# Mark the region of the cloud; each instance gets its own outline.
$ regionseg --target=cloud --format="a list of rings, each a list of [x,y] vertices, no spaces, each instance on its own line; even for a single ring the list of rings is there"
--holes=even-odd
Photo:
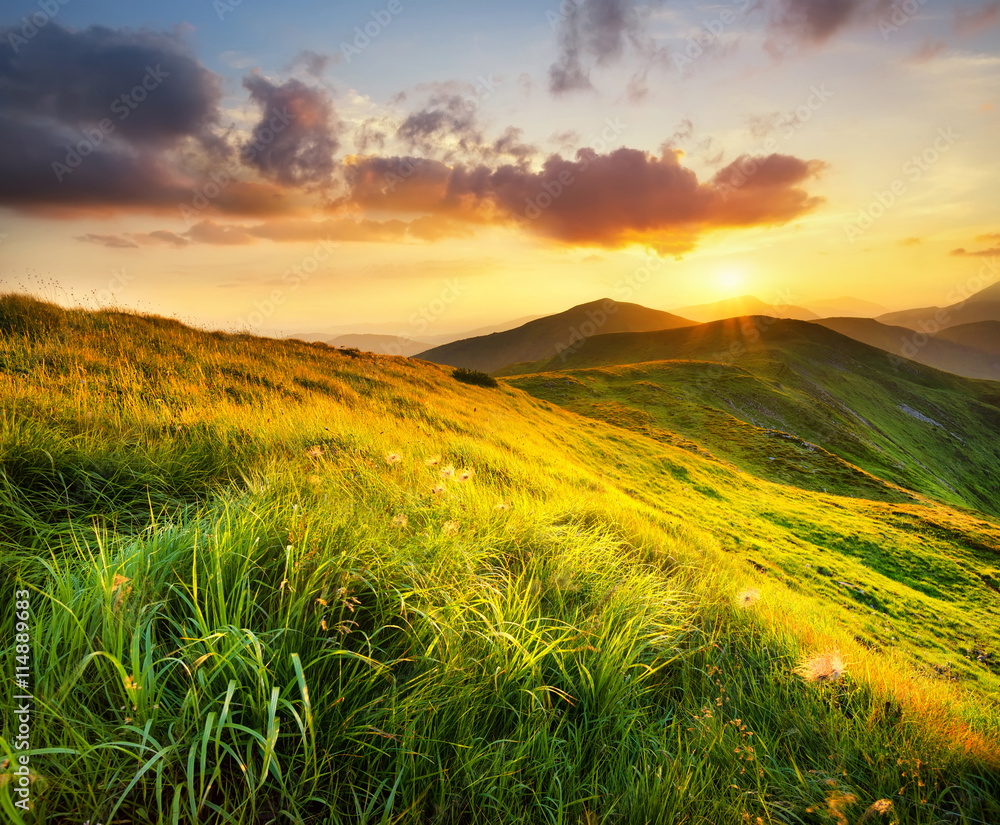
[[[69,211],[77,208],[175,204],[190,194],[186,181],[171,168],[170,151],[181,150],[217,161],[225,156],[227,147],[215,131],[219,122],[220,79],[200,65],[177,34],[98,27],[71,32],[53,21],[37,32],[29,47],[0,54],[0,169],[4,184],[0,202],[17,207]],[[0,39],[7,40],[17,29],[0,27]]]
[[[954,29],[957,33],[963,35],[974,35],[997,24],[1000,19],[1000,0],[993,0],[971,11],[960,7],[955,9]]]
[[[253,224],[225,224],[210,220],[199,221],[182,235],[165,229],[146,233],[104,234],[88,234],[75,237],[80,241],[99,244],[113,249],[136,248],[160,244],[182,248],[194,244],[225,246],[251,245],[263,240],[279,243],[313,242],[323,240],[342,242],[404,242],[433,241],[446,237],[469,236],[474,229],[465,224],[457,224],[448,218],[440,216],[424,216],[407,221],[392,219],[382,221],[363,218],[336,218],[319,221],[300,219],[280,219]]]
[[[841,31],[851,26],[873,21],[891,11],[892,0],[765,0],[764,7],[768,26],[772,34],[771,46],[779,49],[789,43],[802,44],[822,44]]]
[[[994,257],[1000,255],[1000,246],[972,251],[962,248],[953,249],[949,254],[953,256],[966,257]]]
[[[191,243],[189,239],[171,231],[158,230],[147,233],[127,233],[123,235],[90,233],[80,236],[76,236],[76,240],[95,243],[111,248],[138,248],[149,245],[164,244],[176,247],[183,247]]]
[[[260,75],[252,74],[244,77],[243,84],[260,110],[260,119],[249,138],[241,148],[242,156],[264,176],[284,186],[324,185],[330,182],[334,169],[333,157],[340,145],[338,134],[341,125],[326,91],[308,86],[294,78],[277,85]]]
[[[293,72],[300,68],[315,79],[321,77],[328,67],[340,63],[343,56],[340,52],[333,55],[327,54],[320,54],[312,50],[306,49],[299,52],[288,65],[288,71]]]
[[[5,50],[0,57],[0,106],[17,112],[21,121],[81,127],[97,125],[104,118],[112,120],[116,136],[134,143],[169,144],[181,138],[194,137],[208,144],[217,145],[213,132],[219,121],[220,79],[201,65],[177,34],[96,27],[73,32],[53,22],[39,30],[29,47],[19,51]],[[16,28],[2,30],[3,41]]]
[[[906,60],[911,63],[926,63],[936,58],[944,52],[948,45],[942,40],[933,39],[927,36],[916,51],[907,57]]]
[[[98,244],[111,248],[139,248],[139,244],[132,240],[124,236],[109,234],[100,234],[88,233],[84,235],[76,236],[76,240]]]
[[[922,243],[922,239],[915,236],[911,236],[906,238],[902,239],[898,242],[900,246],[909,247],[919,245]]]
[[[662,54],[645,32],[644,14],[651,6],[640,5],[631,0],[569,0],[560,5],[560,16],[555,19],[558,54],[549,69],[549,89],[554,94],[593,89],[590,73],[592,66],[602,67],[618,63],[630,49],[637,54],[646,66]],[[628,91],[632,98],[641,98],[643,94],[645,72],[641,70],[633,79]]]
[[[124,211],[179,212],[180,204],[191,205],[207,187],[215,193],[200,208],[235,214],[270,214],[288,208],[288,199],[273,184],[242,180],[240,162],[226,141],[221,125],[221,79],[198,63],[178,34],[95,26],[73,32],[52,22],[39,31],[28,48],[0,52],[0,180],[0,203],[28,212],[60,215],[107,214]],[[0,27],[0,40],[16,30]]]
[[[509,125],[496,137],[490,136],[480,117],[481,103],[490,96],[502,82],[491,75],[475,85],[456,81],[422,84],[414,90],[424,98],[421,104],[397,117],[386,115],[366,119],[354,130],[354,142],[360,154],[392,154],[384,151],[389,144],[408,154],[448,162],[469,162],[496,163],[504,158],[526,164],[538,153],[537,147],[523,141],[523,130]],[[394,98],[395,105],[408,101],[409,95],[402,93]]]
[[[705,182],[699,182],[694,172],[682,166],[676,154],[667,151],[658,157],[625,147],[603,155],[588,149],[578,151],[574,160],[552,154],[536,172],[522,166],[446,165],[440,162],[410,158],[354,158],[346,171],[350,194],[331,203],[331,209],[423,214],[448,218],[453,228],[466,224],[518,225],[529,232],[569,245],[614,248],[640,243],[671,255],[691,251],[704,233],[727,227],[784,224],[810,211],[823,202],[800,187],[824,169],[826,164],[777,154],[766,157],[741,157]]]

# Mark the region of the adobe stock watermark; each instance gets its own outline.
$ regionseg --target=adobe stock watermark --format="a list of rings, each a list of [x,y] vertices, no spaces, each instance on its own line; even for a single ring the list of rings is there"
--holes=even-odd
[[[64,147],[67,152],[63,163],[55,161],[51,165],[56,178],[60,182],[82,164],[84,159],[90,155],[105,138],[115,130],[116,124],[108,116],[99,121],[96,127],[89,127],[82,130],[84,138],[75,144],[68,144]],[[110,104],[110,112],[117,115],[118,122],[125,121],[136,108],[170,75],[157,64],[155,68],[147,65],[145,74],[140,82],[130,90],[122,94]]]
[[[274,288],[269,294],[267,299],[254,301],[254,310],[238,321],[237,327],[244,329],[258,326],[273,315],[287,300],[290,294],[300,289],[319,268],[320,264],[329,260],[334,250],[338,248],[340,244],[324,239],[318,242],[310,255],[306,256],[298,263],[285,270],[281,276],[284,288]]]
[[[740,318],[741,338],[732,341],[727,349],[712,354],[707,358],[709,362],[698,378],[698,383],[702,384],[712,382],[726,374],[726,369],[731,366],[748,351],[748,343],[752,345],[760,341],[770,328],[783,319],[778,316],[783,308],[795,304],[796,296],[788,289],[777,292],[775,303],[770,304],[775,315],[757,315]]]
[[[226,15],[233,12],[242,4],[243,0],[213,0],[213,7],[220,21],[223,21]]]
[[[570,328],[567,339],[555,344],[555,354],[559,356],[562,363],[582,346],[586,340],[600,333],[607,323],[619,311],[619,305],[614,299],[605,299],[598,310],[587,310],[586,320]],[[620,301],[628,301],[651,280],[652,276],[664,265],[663,259],[656,255],[649,255],[644,263],[640,265],[627,275],[619,279],[613,286],[613,293]]]
[[[13,701],[19,703],[13,707],[12,719],[8,726],[12,750],[18,753],[10,781],[12,785],[11,791],[16,798],[13,803],[16,808],[26,811],[31,810],[30,786],[34,778],[30,768],[30,756],[25,752],[30,751],[33,698],[31,694],[31,678],[32,668],[30,592],[25,589],[14,589],[12,603],[14,610],[14,666],[13,683],[17,691],[12,697]]]
[[[118,270],[113,268],[112,275],[106,287],[93,293],[96,305],[99,307],[109,307],[117,305],[119,295],[124,292],[135,279],[135,277],[128,274],[124,268]]]
[[[865,207],[860,209],[856,217],[843,225],[847,240],[853,244],[860,238],[881,218],[887,213],[908,190],[907,180],[914,182],[919,181],[961,137],[950,127],[937,129],[937,137],[922,151],[914,155],[901,166],[902,177],[897,177],[884,189],[873,192],[874,200]]]
[[[420,335],[427,331],[431,325],[443,317],[449,308],[466,291],[465,286],[458,278],[447,279],[437,295],[412,313],[407,319],[409,326],[396,333],[395,338],[409,338],[414,335]],[[400,344],[394,342],[385,348],[385,354],[395,356],[402,355],[402,348]]]
[[[48,23],[58,15],[61,8],[69,4],[70,0],[40,0],[37,4],[39,11],[22,17],[20,34],[12,31],[8,35],[8,42],[15,54],[19,54],[21,48],[37,35],[40,29],[44,28]]]
[[[371,10],[369,14],[370,20],[366,20],[363,25],[355,26],[352,42],[342,41],[340,45],[341,53],[345,62],[350,63],[353,58],[359,56],[385,29],[389,27],[397,16],[403,12],[404,8],[403,0],[390,0],[384,7]]]
[[[913,360],[935,335],[947,327],[952,321],[952,310],[962,308],[973,295],[995,282],[1000,272],[1000,263],[995,255],[984,260],[977,272],[964,283],[949,291],[945,297],[947,308],[938,309],[932,316],[918,321],[915,331],[900,338],[902,358]],[[897,368],[902,365],[902,359],[891,352],[888,360]]]
[[[563,169],[552,178],[543,180],[540,185],[541,190],[535,196],[525,196],[525,207],[520,215],[515,215],[514,219],[522,226],[535,220],[572,186],[577,180],[577,176],[567,169]],[[598,155],[607,151],[608,145],[629,127],[617,118],[605,118],[605,126],[598,137],[591,141],[589,145]],[[591,162],[585,154],[578,162],[578,172],[583,173]]]
[[[210,172],[208,182],[193,190],[194,194],[189,204],[179,203],[178,208],[183,219],[190,223],[198,219],[203,211],[237,178],[241,164],[250,164],[287,126],[292,118],[286,106],[280,109],[272,109],[270,118],[266,124],[257,128],[253,133],[251,142],[241,148],[238,156],[220,170]]]
[[[778,120],[774,127],[782,141],[788,141],[801,128],[834,97],[834,92],[827,90],[825,83],[811,85],[801,104]],[[777,151],[781,144],[775,135],[769,135],[755,152],[741,157],[728,180],[721,181],[718,187],[724,201],[741,188],[758,172],[767,159]],[[755,159],[763,155],[762,162]]]
[[[877,27],[882,36],[883,42],[888,42],[893,33],[898,31],[917,16],[922,6],[926,4],[929,0],[905,0],[892,6],[892,13],[887,17],[881,17],[877,23]]]
[[[385,183],[382,192],[394,192],[397,186],[408,180],[417,170],[420,166],[426,162],[424,158],[416,157],[406,157],[398,159],[393,169],[386,171],[383,176]]]
[[[703,20],[701,28],[691,37],[687,41],[682,51],[675,50],[672,55],[674,66],[680,71],[690,68],[698,58],[702,57],[711,46],[718,42],[728,26],[734,25],[753,5],[752,0],[735,0],[730,7],[723,8],[718,15],[710,20]]]

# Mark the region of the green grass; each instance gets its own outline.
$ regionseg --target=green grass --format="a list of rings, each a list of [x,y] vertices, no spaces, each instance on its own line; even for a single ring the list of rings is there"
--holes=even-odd
[[[514,382],[540,396],[606,420],[617,416],[587,411],[581,403],[589,395],[593,403],[619,403],[649,417],[652,430],[673,432],[764,478],[811,489],[892,500],[906,500],[885,486],[901,487],[949,504],[1000,516],[1000,452],[994,435],[1000,428],[1000,386],[996,382],[968,379],[900,359],[810,322],[747,317],[675,330],[593,336],[566,358],[554,358],[532,365],[514,365],[502,371],[512,375],[535,374]]]
[[[0,576],[7,592],[19,582],[30,591],[33,677],[31,814],[15,808],[9,764],[0,779],[0,805],[11,822],[265,822],[814,823],[861,820],[869,806],[888,799],[892,810],[865,821],[983,823],[1000,818],[1000,712],[995,667],[972,650],[996,650],[997,595],[979,574],[996,576],[1000,529],[992,520],[926,500],[899,503],[842,497],[778,485],[674,444],[560,409],[509,386],[488,389],[457,383],[443,367],[304,344],[198,332],[161,318],[59,310],[21,297],[0,297]],[[841,680],[811,683],[796,672],[803,656],[838,646],[850,663]],[[13,610],[0,617],[4,673],[14,667]],[[13,717],[5,706],[2,750],[9,759]],[[961,679],[939,676],[946,656]]]

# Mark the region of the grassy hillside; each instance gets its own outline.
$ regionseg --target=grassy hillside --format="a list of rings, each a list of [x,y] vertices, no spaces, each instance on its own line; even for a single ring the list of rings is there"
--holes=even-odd
[[[0,807],[11,822],[429,822],[661,823],[990,822],[1000,819],[997,521],[929,502],[887,503],[813,493],[767,482],[697,453],[552,406],[513,387],[477,388],[456,382],[445,369],[397,358],[340,353],[323,346],[196,331],[156,317],[72,311],[9,295],[0,299],[0,560],[4,589],[28,589],[31,607],[31,814],[16,808],[14,764],[0,767]],[[5,673],[13,672],[16,653],[13,611],[0,613]],[[4,707],[2,750],[11,760],[12,714]]]
[[[690,326],[693,322],[672,314],[633,304],[606,299],[574,307],[564,312],[534,320],[512,330],[457,341],[422,352],[416,357],[435,363],[490,372],[515,362],[531,361],[554,356],[560,358],[574,351],[588,337],[597,333],[656,330]]]
[[[1000,321],[962,325],[944,330],[933,336],[921,335],[908,328],[887,325],[869,318],[825,318],[816,323],[899,357],[905,357],[925,365],[966,377],[1000,381]]]
[[[823,465],[804,442],[818,445],[852,465],[887,482],[950,503],[1000,515],[1000,454],[995,435],[1000,429],[1000,384],[958,377],[907,361],[889,362],[884,352],[812,323],[756,317],[652,333],[594,336],[563,362],[555,359],[531,365],[515,365],[501,372],[516,374],[637,363],[667,359],[690,363],[658,366],[653,391],[665,390],[654,409],[668,428],[739,463],[725,425],[731,416],[766,434],[743,429],[740,441],[754,440],[771,446],[750,446],[747,451],[780,461],[778,477],[816,489],[849,489],[822,483]],[[647,410],[646,400],[634,395],[626,406]],[[761,459],[744,467],[761,472]],[[563,397],[541,394],[559,403]]]

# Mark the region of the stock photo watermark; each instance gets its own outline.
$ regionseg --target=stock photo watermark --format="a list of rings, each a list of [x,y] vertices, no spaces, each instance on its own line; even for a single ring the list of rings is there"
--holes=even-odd
[[[353,58],[359,56],[394,20],[404,9],[403,0],[390,0],[384,7],[371,10],[369,14],[370,20],[354,28],[354,37],[350,42],[342,41],[339,46],[345,63],[350,63]]]
[[[19,809],[29,811],[31,807],[31,795],[32,773],[30,767],[31,731],[32,712],[34,701],[31,691],[31,616],[29,591],[25,589],[16,589],[13,594],[14,618],[14,665],[13,682],[16,692],[12,697],[11,745],[16,757],[16,762],[11,773],[12,793],[15,797],[13,804]]]
[[[718,15],[710,20],[703,20],[702,25],[698,32],[686,41],[683,51],[674,51],[672,58],[674,65],[678,70],[683,71],[693,65],[697,59],[703,56],[709,48],[719,41],[727,28],[735,23],[751,9],[753,5],[752,0],[737,0],[731,7],[723,8]]]
[[[458,278],[447,279],[437,295],[412,313],[407,320],[409,327],[402,329],[395,334],[395,338],[406,339],[413,335],[419,335],[425,332],[437,321],[444,316],[448,309],[465,291],[465,287]],[[393,356],[399,356],[403,354],[402,346],[395,341],[385,347],[385,354]]]
[[[319,268],[321,263],[327,262],[339,244],[323,239],[317,243],[312,253],[284,271],[281,276],[285,288],[276,288],[271,291],[266,299],[255,301],[253,311],[238,321],[239,328],[257,327],[272,316],[288,300],[289,294],[297,291]]]
[[[897,203],[899,199],[907,193],[909,186],[906,181],[915,182],[919,181],[961,137],[950,126],[937,129],[937,135],[931,143],[921,151],[911,156],[901,167],[902,177],[897,177],[888,184],[886,188],[873,192],[874,200],[860,210],[855,218],[843,226],[847,240],[852,244],[860,238]]]
[[[291,123],[291,115],[286,107],[271,110],[271,116],[266,125],[255,129],[252,141],[242,147],[238,156],[222,169],[210,171],[208,182],[193,190],[194,195],[189,203],[179,203],[178,208],[182,218],[190,223],[198,219],[203,211],[237,178],[241,165],[250,163]]]
[[[937,310],[930,316],[916,322],[914,330],[900,338],[902,358],[913,360],[923,348],[929,344],[933,337],[951,324],[954,316],[952,312],[962,308],[973,295],[995,282],[1000,271],[998,260],[995,256],[984,260],[976,274],[957,287],[949,291],[945,297],[948,306]],[[891,352],[888,359],[897,369],[902,363],[902,359]]]
[[[40,29],[44,28],[48,23],[58,15],[61,8],[69,4],[70,0],[40,0],[37,4],[39,10],[21,18],[22,25],[19,33],[11,31],[8,35],[8,42],[15,54],[19,54],[21,48],[37,35]]]
[[[96,127],[89,127],[82,130],[83,139],[74,144],[67,144],[64,162],[54,161],[51,165],[56,178],[60,182],[82,164],[85,158],[92,154],[108,135],[114,132],[116,125],[108,116],[99,121]],[[122,94],[109,105],[110,112],[116,115],[119,122],[125,121],[136,108],[170,75],[157,64],[155,68],[147,65],[146,72],[141,81],[130,90]]]
[[[614,299],[606,299],[598,310],[587,310],[587,319],[578,326],[571,327],[567,340],[555,344],[555,353],[563,363],[584,344],[586,340],[600,333],[611,317],[619,311],[620,306]],[[651,280],[653,274],[663,266],[663,260],[656,255],[649,255],[645,262],[637,267],[627,275],[619,279],[613,286],[613,292],[621,301],[628,301]]]
[[[788,141],[801,128],[834,97],[834,92],[827,89],[825,83],[811,85],[802,103],[776,121],[774,127],[782,141]],[[736,163],[736,168],[727,180],[721,181],[718,188],[724,201],[741,188],[754,176],[758,173],[766,160],[782,146],[777,137],[770,135],[763,142],[756,152],[743,155]]]
[[[577,179],[576,175],[565,168],[552,178],[542,181],[540,185],[541,190],[535,196],[526,196],[524,211],[519,215],[515,216],[515,220],[522,225],[534,221],[573,185]],[[590,148],[599,155],[604,153],[612,142],[629,127],[617,118],[605,118],[605,125],[599,136],[590,142]],[[578,172],[583,173],[588,167],[591,160],[584,154],[577,163]]]
[[[903,2],[893,5],[891,14],[887,17],[881,17],[876,24],[884,42],[888,42],[891,36],[916,17],[921,9],[929,0],[903,0]]]

